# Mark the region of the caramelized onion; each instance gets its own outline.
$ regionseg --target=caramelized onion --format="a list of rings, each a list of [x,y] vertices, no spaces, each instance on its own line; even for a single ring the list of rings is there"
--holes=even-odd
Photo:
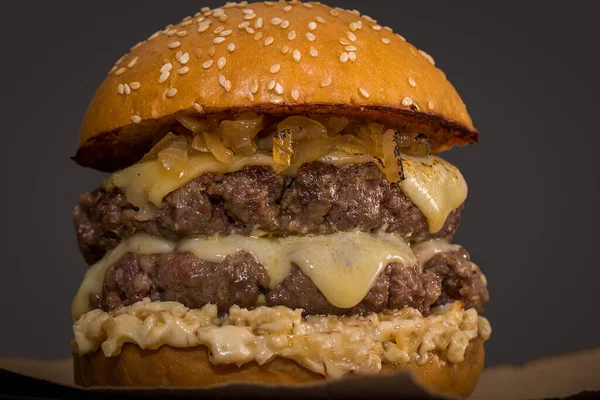
[[[327,129],[320,122],[303,116],[294,116],[286,118],[276,126],[279,133],[285,130],[290,130],[294,140],[298,141],[306,139],[312,139],[325,136],[327,135]]]
[[[389,129],[383,134],[382,141],[382,153],[384,168],[384,172],[388,181],[393,183],[397,183],[401,182],[405,179],[404,175],[403,166],[400,154],[399,136],[400,136],[399,132],[391,129]]]
[[[262,130],[264,117],[251,112],[247,112],[239,116],[235,121],[227,120],[220,122],[220,130],[221,136],[231,147],[235,153],[245,155],[251,155],[255,153],[257,149],[254,139],[258,133]]]
[[[206,153],[210,152],[210,151],[204,139],[203,135],[199,134],[200,135],[197,135],[193,138],[191,146],[192,148],[193,149],[197,151]]]
[[[162,167],[170,173],[180,176],[182,176],[185,169],[188,163],[188,143],[185,137],[177,137],[169,146],[163,149],[158,153],[157,160]]]
[[[208,149],[215,157],[219,161],[226,164],[230,164],[234,162],[234,157],[233,152],[225,147],[219,136],[218,132],[203,132],[202,135]]]
[[[305,163],[313,162],[319,160],[330,152],[333,139],[328,137],[323,137],[310,140],[304,140],[294,145],[293,164],[299,166]]]
[[[283,129],[275,134],[273,137],[273,149],[274,167],[275,171],[279,173],[285,170],[290,167],[291,163],[291,158],[293,154],[293,150],[292,133],[291,129]]]
[[[196,134],[204,132],[209,129],[209,123],[206,119],[202,119],[186,115],[181,115],[176,118],[184,127]]]
[[[372,142],[362,139],[355,135],[347,134],[335,138],[335,147],[337,150],[344,151],[349,154],[372,154]]]
[[[151,159],[155,159],[162,150],[167,148],[177,140],[179,136],[171,132],[166,135],[147,152],[142,159],[142,161],[147,161]]]
[[[431,155],[432,147],[431,140],[425,135],[421,133],[415,135],[402,135],[400,138],[400,142],[399,144],[402,149],[403,153],[414,156],[425,157]]]

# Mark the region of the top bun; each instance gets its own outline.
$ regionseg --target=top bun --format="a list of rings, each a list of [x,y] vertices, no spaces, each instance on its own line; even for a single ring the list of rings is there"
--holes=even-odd
[[[453,146],[474,143],[479,136],[461,99],[443,72],[435,67],[432,57],[410,44],[401,36],[367,16],[314,2],[230,3],[213,10],[205,8],[199,13],[152,35],[117,62],[94,96],[82,125],[78,151],[74,158],[79,164],[107,171],[118,169],[135,162],[171,128],[177,113],[211,114],[221,112],[253,111],[272,114],[323,113],[365,118],[409,131],[425,132],[431,138],[434,152],[438,153]]]

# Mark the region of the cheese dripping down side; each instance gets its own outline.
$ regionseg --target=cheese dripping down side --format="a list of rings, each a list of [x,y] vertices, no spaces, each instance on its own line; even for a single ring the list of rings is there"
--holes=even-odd
[[[217,262],[240,251],[251,253],[265,268],[270,278],[270,288],[274,288],[284,280],[292,271],[293,265],[297,265],[304,274],[309,277],[332,305],[342,308],[351,308],[362,301],[383,269],[390,263],[397,263],[406,267],[418,266],[418,261],[410,247],[399,236],[392,234],[373,234],[361,232],[347,232],[328,235],[283,237],[270,239],[232,235],[225,237],[185,239],[177,243],[140,234],[124,241],[88,270],[72,304],[72,318],[76,320],[90,310],[90,297],[101,294],[104,277],[108,268],[125,254],[131,252],[142,254],[161,254],[178,251],[192,253],[202,260]]]
[[[251,156],[235,156],[233,164],[220,163],[212,154],[196,153],[189,157],[187,165],[179,175],[167,171],[154,160],[141,162],[113,174],[109,180],[109,188],[113,185],[124,192],[129,202],[140,210],[139,214],[141,219],[151,214],[154,207],[160,208],[164,197],[207,172],[220,173],[224,174],[237,171],[249,166],[274,166],[273,156],[265,153],[257,153]],[[421,211],[428,221],[430,233],[438,232],[444,225],[449,214],[463,203],[467,196],[467,185],[459,170],[448,162],[436,156],[416,157],[402,155],[405,180],[399,184],[402,191]],[[352,155],[342,152],[333,152],[322,157],[319,161],[342,167],[349,164],[365,164],[370,162],[379,163],[374,157],[367,155]],[[288,176],[295,176],[298,166],[293,165],[282,173]]]

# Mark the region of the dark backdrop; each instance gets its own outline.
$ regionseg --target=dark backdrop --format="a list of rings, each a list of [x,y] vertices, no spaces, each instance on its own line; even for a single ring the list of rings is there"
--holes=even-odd
[[[487,347],[489,364],[522,362],[540,356],[600,345],[598,302],[600,267],[597,254],[600,192],[596,151],[600,145],[597,118],[600,111],[598,72],[598,2],[564,2],[558,7],[546,2],[495,2],[347,1],[328,1],[331,5],[359,9],[406,36],[408,40],[431,54],[460,92],[482,136],[479,145],[454,150],[444,156],[459,166],[470,186],[469,198],[456,242],[465,245],[488,278],[492,299],[486,313],[493,325],[493,336]],[[0,143],[2,246],[0,289],[0,356],[53,358],[69,356],[71,332],[70,304],[86,268],[78,252],[70,213],[80,193],[95,188],[103,175],[77,166],[68,158],[75,152],[79,126],[91,97],[113,63],[134,44],[162,27],[207,6],[221,6],[221,1],[100,1],[3,2],[0,29],[3,40],[0,63],[2,128]]]

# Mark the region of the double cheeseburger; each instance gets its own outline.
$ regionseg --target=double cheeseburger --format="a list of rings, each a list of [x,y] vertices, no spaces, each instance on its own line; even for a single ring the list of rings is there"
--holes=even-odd
[[[442,393],[466,396],[472,391],[484,364],[483,342],[490,337],[490,323],[481,315],[488,298],[485,278],[462,246],[450,242],[458,227],[468,188],[459,170],[436,154],[455,146],[475,143],[479,136],[460,97],[430,56],[369,16],[313,2],[228,3],[219,9],[206,9],[148,37],[117,62],[95,94],[82,125],[78,149],[74,158],[78,164],[111,173],[96,190],[83,194],[73,213],[80,249],[89,268],[72,304],[76,382],[85,386],[159,386],[202,387],[231,382],[258,382],[270,384],[302,384],[332,378],[411,371],[424,385]]]

